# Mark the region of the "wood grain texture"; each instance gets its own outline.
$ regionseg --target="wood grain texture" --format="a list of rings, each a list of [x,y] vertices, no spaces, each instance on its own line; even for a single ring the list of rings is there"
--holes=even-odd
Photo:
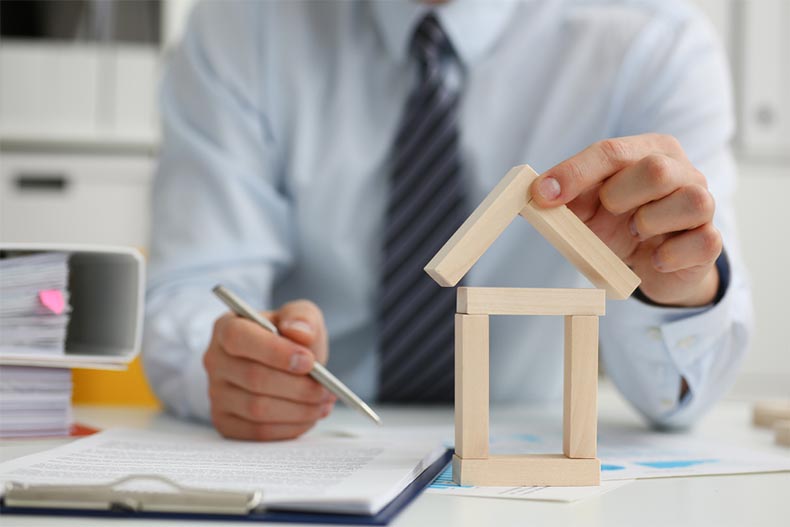
[[[563,289],[541,288],[505,288],[483,287],[459,287],[457,295],[457,312],[471,314],[508,315],[605,315],[605,291],[601,289]]]
[[[456,314],[455,319],[455,453],[464,458],[486,458],[489,453],[489,317],[485,315],[472,315]]]
[[[438,284],[444,287],[455,286],[511,222],[518,216],[529,200],[529,187],[537,175],[528,165],[521,165],[511,169],[429,262],[424,269]]]
[[[593,486],[600,485],[600,461],[596,459],[570,459],[560,454],[542,454],[538,455],[502,455],[492,456],[487,459],[467,459],[454,456],[452,461],[454,482],[461,485],[492,486]]]
[[[565,316],[564,352],[563,449],[564,455],[570,458],[595,458],[597,450],[597,402],[598,380],[598,316]]]
[[[753,422],[755,426],[771,428],[777,420],[790,420],[790,400],[767,400],[763,401],[759,401],[755,404],[753,412]]]
[[[627,299],[640,283],[639,277],[598,238],[579,218],[564,205],[548,209],[540,208],[531,201],[521,210],[521,216],[528,221],[567,259],[598,288],[605,289],[609,297],[615,299]]]

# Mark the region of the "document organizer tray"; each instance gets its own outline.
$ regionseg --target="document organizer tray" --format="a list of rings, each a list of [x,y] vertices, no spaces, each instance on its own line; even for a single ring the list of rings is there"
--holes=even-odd
[[[0,356],[0,365],[32,365],[46,367],[69,367],[120,370],[124,369],[138,354],[141,346],[144,302],[145,276],[145,262],[140,252],[131,247],[96,245],[25,243],[0,243],[0,258],[43,252],[64,252],[72,254],[69,260],[69,291],[72,308],[65,347],[65,354],[49,356],[36,355],[31,362],[31,357],[17,354]]]
[[[145,475],[124,478],[106,485],[62,486],[43,485],[26,487],[18,484],[9,483],[0,505],[0,514],[95,517],[115,517],[149,519],[231,520],[255,522],[304,523],[358,525],[386,525],[425,489],[445,469],[452,457],[452,450],[447,450],[440,458],[426,469],[394,499],[375,515],[364,515],[312,512],[294,512],[282,510],[268,510],[264,508],[265,496],[257,492],[218,492],[184,487],[161,477]],[[156,479],[172,488],[173,493],[159,493],[124,491],[117,487],[137,478]]]

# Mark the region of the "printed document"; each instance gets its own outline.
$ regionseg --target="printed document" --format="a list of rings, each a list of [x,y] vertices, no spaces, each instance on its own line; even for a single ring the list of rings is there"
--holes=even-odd
[[[0,482],[12,481],[43,484],[91,484],[108,483],[123,476],[141,474],[165,476],[182,485],[207,489],[263,492],[264,504],[271,509],[360,514],[375,514],[396,497],[418,476],[445,452],[445,448],[435,442],[312,436],[290,441],[262,443],[225,440],[214,435],[190,437],[184,435],[128,429],[113,429],[54,449],[0,464]],[[134,490],[161,491],[154,481],[135,484]]]

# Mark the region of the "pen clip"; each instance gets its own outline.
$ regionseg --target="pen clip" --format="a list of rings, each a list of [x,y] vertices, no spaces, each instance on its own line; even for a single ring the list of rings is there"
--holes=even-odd
[[[263,495],[261,491],[245,492],[210,490],[184,486],[164,476],[152,474],[128,475],[106,484],[72,485],[26,484],[11,481],[6,483],[4,491],[4,505],[10,508],[37,508],[105,510],[129,512],[143,512],[194,513],[244,515],[263,510]],[[155,481],[172,489],[170,492],[140,491],[118,488],[119,486],[140,481]]]

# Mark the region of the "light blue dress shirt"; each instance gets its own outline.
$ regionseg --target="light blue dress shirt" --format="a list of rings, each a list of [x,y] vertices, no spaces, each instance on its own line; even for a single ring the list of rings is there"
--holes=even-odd
[[[164,141],[153,193],[153,225],[144,350],[145,368],[156,394],[178,415],[209,417],[206,375],[201,362],[215,319],[226,310],[211,294],[211,287],[221,281],[264,310],[301,297],[315,301],[324,312],[330,336],[330,369],[365,399],[375,399],[378,362],[375,308],[388,177],[388,154],[416,73],[407,52],[412,30],[429,7],[414,2],[222,2],[198,5],[183,42],[170,58],[162,88]],[[729,265],[722,266],[727,290],[717,305],[695,309],[660,308],[633,299],[607,302],[607,315],[601,319],[601,350],[604,369],[631,403],[655,425],[684,426],[694,420],[729,388],[743,359],[751,326],[750,296],[736,238],[733,202],[735,175],[729,144],[733,131],[730,85],[723,52],[700,14],[677,1],[582,1],[476,2],[459,0],[434,8],[460,58],[457,83],[463,94],[460,119],[470,211],[512,166],[526,162],[541,172],[602,138],[652,132],[676,135],[694,164],[707,176],[717,203],[716,224],[723,234]],[[491,400],[496,401],[538,401],[560,398],[562,380],[562,317],[491,317]],[[468,284],[482,286],[589,287],[589,283],[523,220],[513,223],[468,274]],[[681,378],[687,381],[690,391],[681,401]]]

